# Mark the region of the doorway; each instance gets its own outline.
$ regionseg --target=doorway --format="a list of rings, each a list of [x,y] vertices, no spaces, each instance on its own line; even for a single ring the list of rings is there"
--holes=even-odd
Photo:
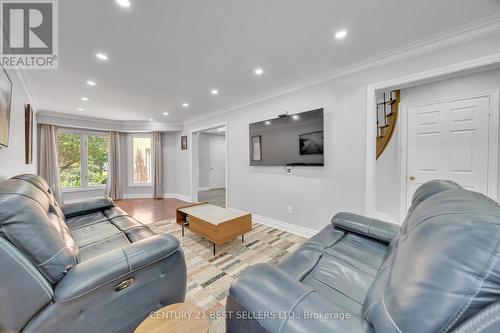
[[[227,176],[227,172],[226,168],[227,162],[226,126],[221,124],[217,126],[212,126],[208,128],[194,131],[192,133],[193,150],[192,163],[192,201],[205,202],[221,207],[226,207],[227,203],[227,186],[226,182]]]
[[[496,159],[497,142],[495,140],[498,125],[494,120],[491,100],[493,96],[487,95],[479,95],[471,97],[461,98],[410,106],[406,107],[406,137],[407,141],[404,149],[407,161],[405,182],[406,194],[406,203],[405,212],[409,209],[414,192],[421,185],[428,181],[436,179],[445,179],[455,181],[465,188],[484,194],[496,200],[496,170],[491,169],[492,163],[491,159]]]
[[[376,177],[375,212],[373,216],[390,221],[402,223],[411,204],[414,191],[422,184],[433,179],[445,179],[455,181],[465,188],[485,194],[494,200],[498,200],[499,181],[498,176],[498,151],[500,76],[500,69],[491,69],[464,73],[406,86],[399,85],[388,88],[401,90],[401,100],[399,116],[393,136],[386,149],[376,161]],[[381,89],[377,91],[377,99],[380,98]]]

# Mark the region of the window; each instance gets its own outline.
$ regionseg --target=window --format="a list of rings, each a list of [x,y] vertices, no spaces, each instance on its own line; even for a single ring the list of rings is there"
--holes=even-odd
[[[77,134],[60,132],[58,135],[58,142],[59,162],[61,186],[63,188],[77,188],[81,186],[81,135]]]
[[[109,140],[109,136],[97,135],[87,135],[87,152],[88,150],[87,158],[88,180],[88,186],[101,186],[106,185],[108,173],[108,162]]]
[[[148,186],[152,185],[152,155],[152,135],[129,135],[128,145],[131,158],[129,160],[129,185],[134,186]]]
[[[66,190],[71,189],[83,189],[100,188],[104,187],[107,181],[108,169],[108,161],[109,139],[107,135],[95,133],[88,133],[76,131],[67,131],[63,130],[58,132],[58,145],[61,187]]]

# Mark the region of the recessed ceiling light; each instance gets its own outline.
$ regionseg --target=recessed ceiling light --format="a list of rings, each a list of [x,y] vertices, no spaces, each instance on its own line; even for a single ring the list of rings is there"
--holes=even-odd
[[[85,97],[82,97],[81,100],[84,101],[89,101],[89,98]]]
[[[96,82],[92,81],[88,80],[90,81],[85,82],[88,84],[86,85],[92,86],[96,86]]]
[[[297,115],[293,115],[292,118],[294,120],[298,120],[301,118]]]
[[[163,112],[163,116],[164,115],[166,116],[170,114],[167,112]]]
[[[261,68],[256,68],[254,71],[255,74],[258,75],[262,75],[264,72],[265,71]]]
[[[189,107],[189,103],[184,103],[181,105],[185,108],[188,108]]]
[[[79,108],[76,110],[80,111],[84,111],[84,109],[83,108]]]
[[[346,37],[347,35],[347,31],[345,30],[341,30],[339,31],[335,34],[335,38],[338,39],[342,39]]]
[[[152,118],[148,119],[150,122],[155,121],[153,120],[155,119]]]
[[[103,53],[96,53],[96,57],[100,60],[107,61],[109,59],[107,55]]]
[[[130,7],[130,5],[131,5],[129,0],[116,0],[116,1],[120,6],[125,7]]]
[[[265,121],[265,125],[271,125],[271,121]]]
[[[216,95],[220,94],[218,93],[220,92],[216,89],[212,89],[211,92],[211,94]]]

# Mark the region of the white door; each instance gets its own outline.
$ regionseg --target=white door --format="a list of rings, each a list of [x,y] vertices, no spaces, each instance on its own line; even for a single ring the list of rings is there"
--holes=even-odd
[[[466,188],[475,191],[488,195],[489,134],[489,124],[491,112],[490,97],[484,96],[475,98],[465,99],[408,108],[407,165],[407,209],[410,205],[412,197],[417,187],[428,181],[436,179],[445,179],[454,181]]]
[[[225,175],[226,177],[225,162],[226,157],[225,154],[225,137],[214,139],[210,139],[209,144],[209,180],[211,188],[221,188],[225,187]]]

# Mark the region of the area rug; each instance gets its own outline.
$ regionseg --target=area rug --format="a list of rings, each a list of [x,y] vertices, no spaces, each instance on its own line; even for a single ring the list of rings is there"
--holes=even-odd
[[[180,240],[185,254],[188,274],[186,302],[194,303],[204,309],[210,322],[209,333],[220,333],[225,332],[224,312],[226,300],[231,282],[247,267],[259,263],[268,263],[274,265],[295,249],[306,240],[305,238],[263,225],[254,223],[252,232],[245,234],[245,239],[243,243],[239,237],[233,241],[216,247],[216,256],[213,255],[213,245],[199,236],[187,230],[184,237],[181,236],[181,227],[175,223],[175,218],[150,224],[151,229],[158,233],[163,232],[171,234]]]

